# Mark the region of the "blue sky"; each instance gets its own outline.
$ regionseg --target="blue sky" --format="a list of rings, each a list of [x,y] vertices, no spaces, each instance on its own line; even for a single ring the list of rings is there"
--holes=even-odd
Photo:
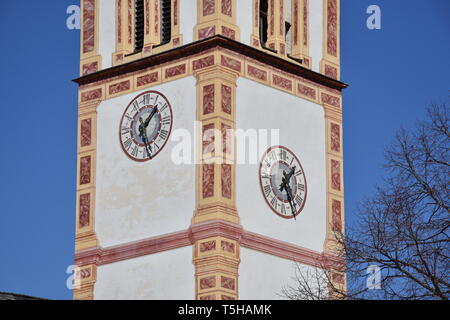
[[[0,291],[10,291],[53,299],[71,299],[71,292],[66,287],[66,268],[73,263],[76,176],[77,86],[70,81],[77,76],[79,67],[79,32],[66,29],[66,8],[77,0],[37,1],[14,0],[4,2],[0,16],[0,37],[4,45],[0,54],[0,86],[2,130],[0,145],[2,152],[0,159],[0,204]],[[446,0],[369,0],[341,0],[341,37],[342,80],[351,86],[344,93],[344,121],[346,212],[347,223],[352,223],[357,202],[369,195],[382,176],[383,151],[400,126],[409,127],[424,116],[425,106],[434,101],[441,101],[449,98],[450,76],[450,1]],[[382,11],[382,29],[374,31],[366,29],[367,7],[374,4],[379,5]]]

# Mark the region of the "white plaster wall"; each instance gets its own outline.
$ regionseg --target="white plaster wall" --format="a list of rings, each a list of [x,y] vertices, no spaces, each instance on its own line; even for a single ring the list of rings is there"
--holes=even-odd
[[[181,0],[179,5],[180,7],[180,31],[183,37],[183,44],[187,44],[193,42],[194,28],[197,22],[197,1],[193,0]]]
[[[165,94],[172,106],[173,114],[173,127],[171,137],[162,151],[153,160],[143,163],[136,162],[129,159],[122,150],[119,140],[119,124],[123,113],[129,102],[143,90],[108,100],[102,102],[98,108],[97,139],[96,201],[95,226],[100,245],[104,247],[186,229],[189,227],[195,206],[195,164],[175,165],[171,157],[173,147],[180,143],[171,140],[176,129],[187,129],[193,137],[194,131],[194,122],[196,114],[196,95],[195,80],[192,76],[179,80],[151,88]]]
[[[253,0],[238,0],[236,2],[237,8],[236,12],[237,18],[237,25],[240,29],[240,42],[249,45],[251,44],[251,40],[253,16],[254,15],[253,10]]]
[[[306,274],[309,270],[310,274],[315,274],[314,268],[303,264],[296,264],[295,262],[245,248],[240,248],[241,262],[239,268],[239,300],[284,300],[287,298],[282,295],[282,288],[290,285],[295,286],[295,281],[291,278],[295,276],[296,267]]]
[[[102,69],[108,68],[112,66],[112,55],[115,51],[115,1],[109,0],[99,0],[99,31],[98,35],[99,37],[99,53],[102,57]]]
[[[280,129],[280,144],[292,150],[298,157],[306,174],[307,184],[307,200],[304,208],[296,220],[282,218],[273,213],[266,203],[260,190],[259,175],[259,154],[257,164],[238,164],[236,174],[237,208],[241,218],[241,222],[245,229],[307,248],[322,252],[326,229],[326,184],[325,161],[325,127],[324,112],[321,106],[305,100],[246,79],[240,78],[238,82],[237,95],[237,127],[244,130],[253,129]],[[238,146],[238,160],[240,155]]]
[[[310,47],[309,52],[312,59],[312,70],[320,73],[320,63],[323,57],[323,0],[309,0],[310,24]]]
[[[183,300],[191,300],[195,299],[195,280],[194,276],[195,272],[192,262],[192,247],[191,246],[173,250],[101,266],[97,267],[97,280],[95,285],[94,294],[96,300],[174,300],[178,299]]]

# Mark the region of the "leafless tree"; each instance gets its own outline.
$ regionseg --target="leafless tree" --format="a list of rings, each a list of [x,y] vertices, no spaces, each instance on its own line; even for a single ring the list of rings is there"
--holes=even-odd
[[[401,300],[440,299],[447,300],[450,296],[450,241],[449,237],[450,217],[450,134],[449,130],[450,114],[450,104],[445,102],[441,104],[434,104],[427,108],[427,117],[410,130],[400,129],[392,145],[385,150],[385,166],[387,177],[372,196],[359,205],[357,222],[347,228],[345,234],[335,234],[336,240],[339,250],[338,255],[345,259],[345,269],[347,280],[347,290],[337,287],[330,271],[307,272],[297,267],[294,279],[296,285],[284,287],[281,294],[290,299],[298,299],[321,300],[336,296],[347,299],[396,299]],[[380,290],[372,290],[367,287],[367,267],[371,265],[377,265],[381,270]]]

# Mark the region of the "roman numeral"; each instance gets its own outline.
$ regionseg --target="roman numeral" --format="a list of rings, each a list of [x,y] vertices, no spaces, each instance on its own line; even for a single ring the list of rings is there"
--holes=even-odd
[[[305,185],[303,184],[299,184],[301,183],[297,184],[297,186],[301,191],[305,191]]]
[[[127,149],[125,150],[129,150],[130,146],[131,148],[132,142],[131,138],[129,138],[123,143],[125,148]]]
[[[127,114],[125,114],[125,117],[130,121],[131,121],[134,119],[131,117]]]
[[[301,206],[303,202],[303,198],[299,195],[298,194],[295,198],[295,203],[296,201],[298,205]]]
[[[303,173],[301,169],[302,168],[297,168],[297,172],[295,174],[296,177],[298,177],[302,175],[303,175]]]
[[[134,101],[133,104],[133,110],[136,112],[140,111],[139,110],[139,103],[138,101]]]
[[[281,208],[281,212],[282,214],[286,215],[286,209],[284,204],[282,204]]]
[[[168,136],[168,131],[164,130],[161,130],[160,135],[160,137],[164,140],[166,140]]]
[[[131,128],[123,126],[121,130],[122,134],[122,135],[126,135],[126,134],[130,133],[131,129]]]
[[[137,157],[138,151],[138,147],[136,146],[135,145],[131,153],[132,156]]]
[[[150,103],[150,94],[146,94],[143,96],[143,100],[142,100],[144,105],[149,105]]]
[[[271,177],[269,174],[265,173],[263,173],[261,177],[263,179],[270,179]]]
[[[274,196],[271,201],[272,206],[275,208],[277,208],[277,198]]]
[[[267,198],[270,194],[272,190],[271,191],[271,187],[270,185],[266,185],[265,187],[264,185],[264,191]]]
[[[280,159],[284,161],[286,161],[287,156],[287,152],[285,150],[281,150],[279,154]]]
[[[163,127],[165,125],[170,125],[171,121],[171,117],[169,116],[167,116],[162,119],[162,123]]]
[[[165,104],[159,109],[161,113],[164,112],[165,109],[167,109],[168,105],[167,103]]]

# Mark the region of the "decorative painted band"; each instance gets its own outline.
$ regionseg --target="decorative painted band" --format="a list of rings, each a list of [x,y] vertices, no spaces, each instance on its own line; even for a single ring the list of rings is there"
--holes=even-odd
[[[187,230],[177,232],[120,245],[104,248],[98,248],[85,250],[77,252],[75,256],[75,263],[78,265],[86,265],[90,264],[103,265],[156,253],[189,246],[200,240],[218,236],[222,236],[239,242],[242,247],[312,266],[326,266],[326,267],[342,265],[342,259],[325,252],[321,253],[289,243],[274,239],[255,233],[247,231],[237,224],[219,220],[210,221],[193,225]]]

